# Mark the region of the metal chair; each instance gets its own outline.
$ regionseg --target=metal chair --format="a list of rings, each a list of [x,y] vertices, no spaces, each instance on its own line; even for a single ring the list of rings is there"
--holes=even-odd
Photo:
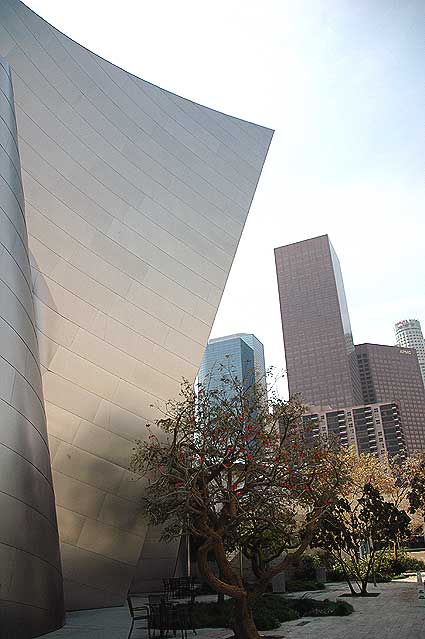
[[[143,620],[146,622],[149,636],[149,607],[145,605],[134,606],[130,595],[127,595],[127,603],[132,620],[130,630],[127,639],[129,639],[133,631],[135,624],[137,629],[137,622]]]
[[[166,596],[170,599],[186,599],[187,603],[178,605],[179,612],[182,618],[182,622],[186,629],[192,629],[193,633],[197,634],[194,627],[193,616],[193,608],[199,584],[193,577],[181,577],[179,578],[175,578],[163,579],[164,589]]]
[[[186,616],[183,609],[179,606],[175,606],[171,602],[167,600],[165,593],[157,595],[149,595],[149,605],[148,634],[150,638],[152,630],[155,636],[155,630],[158,629],[160,634],[161,639],[169,632],[172,631],[175,637],[180,630],[181,634],[181,639],[187,639],[187,627]]]
[[[175,578],[163,579],[164,589],[165,593],[171,598],[188,598],[192,604],[195,602],[197,591],[199,584],[193,577],[181,577]]]

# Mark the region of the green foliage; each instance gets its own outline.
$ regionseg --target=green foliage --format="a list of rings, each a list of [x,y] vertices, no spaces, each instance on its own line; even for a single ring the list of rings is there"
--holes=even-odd
[[[337,602],[332,602],[327,599],[323,600],[324,601],[305,598],[295,600],[289,600],[289,604],[293,609],[297,611],[300,616],[311,616],[315,617],[322,616],[346,616],[352,613],[354,609],[348,602],[338,600]]]
[[[355,590],[350,580],[355,580],[361,595],[366,594],[368,582],[372,579],[373,571],[378,572],[378,566],[382,549],[406,534],[410,521],[409,515],[393,503],[387,501],[377,488],[367,482],[358,495],[351,499],[344,497],[338,499],[333,510],[323,517],[313,539],[313,544],[331,552],[344,575],[354,595]],[[358,551],[362,548],[363,552]]]
[[[192,609],[192,620],[195,628],[200,628],[231,627],[232,623],[232,616],[233,608],[232,601],[227,599],[223,603],[209,602],[199,602],[195,603]]]
[[[305,554],[295,561],[293,563],[291,567],[294,581],[304,581],[302,580],[312,581],[316,581],[316,571],[319,566],[323,565],[323,557],[317,553],[312,554]]]
[[[421,570],[425,570],[425,562],[411,557],[407,553],[406,551],[401,550],[398,552],[397,559],[394,559],[393,551],[389,550],[382,553],[379,559],[377,567],[378,572],[383,575],[389,577],[400,575],[405,572],[416,572]]]
[[[410,491],[408,496],[411,512],[420,511],[424,514],[425,512],[425,453],[422,453],[418,466],[415,473],[412,478],[410,486]]]
[[[255,581],[252,589],[259,594],[265,591],[269,581],[305,551],[322,513],[331,508],[347,475],[346,465],[327,442],[319,440],[306,445],[298,428],[304,408],[298,397],[285,402],[272,392],[267,393],[264,384],[246,385],[224,369],[219,388],[216,384],[200,384],[195,388],[185,381],[178,399],[167,402],[162,409],[162,418],[147,426],[148,438],[137,442],[130,464],[130,469],[145,479],[142,503],[150,524],[160,525],[164,539],[169,540],[180,536],[182,532],[190,534],[197,542],[197,560],[200,573],[217,591],[237,599],[247,590],[228,560],[229,553],[242,549],[243,554],[251,563]],[[220,577],[214,576],[210,559],[215,559],[220,571]]]
[[[297,398],[286,402],[276,397],[267,397],[263,387],[255,385],[247,387],[228,373],[223,373],[222,386],[212,389],[200,385],[195,389],[188,383],[183,384],[180,399],[166,403],[164,417],[156,421],[156,428],[148,425],[149,439],[138,442],[130,464],[131,470],[147,479],[143,501],[144,509],[153,525],[161,524],[165,540],[178,537],[183,529],[202,539],[209,538],[211,529],[219,528],[224,531],[226,551],[242,547],[247,558],[255,555],[261,568],[289,548],[297,545],[299,528],[297,513],[326,507],[335,489],[334,465],[329,464],[329,451],[320,443],[306,449],[296,427],[304,408]],[[285,432],[282,439],[280,428]]]
[[[264,595],[257,600],[253,608],[254,621],[258,630],[271,630],[279,627],[281,623],[297,619],[303,616],[344,616],[350,614],[353,610],[351,605],[344,601],[331,602],[327,600],[321,601],[307,598],[299,599],[287,599],[278,595]],[[233,601],[225,600],[223,604],[202,602],[194,604],[192,616],[195,628],[216,628],[231,627],[233,620]]]
[[[347,616],[351,614],[354,610],[353,606],[347,602],[346,602],[339,600],[335,602],[335,604],[333,608],[333,616]]]
[[[313,543],[325,549],[341,551],[346,553],[352,558],[358,556],[358,549],[366,543],[371,543],[374,549],[380,549],[399,536],[400,531],[407,531],[410,519],[407,514],[389,502],[385,501],[384,496],[370,484],[365,484],[360,496],[351,501],[346,498],[340,498],[331,512],[326,513],[316,533]]]
[[[327,580],[330,582],[339,582],[347,580],[340,564],[335,559],[327,570]],[[349,571],[349,577],[353,579],[353,575],[351,571]]]
[[[262,630],[269,630],[277,628],[281,622],[287,621],[299,618],[299,614],[295,610],[288,606],[287,602],[283,598],[274,596],[263,596],[258,599],[254,605],[253,610],[253,616],[257,629]],[[226,600],[222,603],[196,603],[193,608],[192,618],[194,623],[195,628],[232,627],[233,621],[233,604],[232,600]]]
[[[278,618],[273,615],[266,607],[262,607],[254,610],[254,622],[258,630],[274,630],[280,626],[280,622]],[[292,618],[298,618],[297,616]],[[288,611],[288,613],[293,611]],[[290,618],[286,620],[291,620]]]
[[[374,575],[377,583],[384,583],[396,578],[401,578],[405,572],[416,572],[420,570],[425,570],[425,562],[408,556],[407,551],[399,550],[397,559],[394,559],[394,554],[392,549],[388,549],[377,553],[375,564],[375,576],[372,572],[368,578],[368,582],[372,584]],[[327,573],[329,581],[345,581],[345,576],[341,566],[335,558],[328,563]],[[355,579],[358,571],[364,572],[367,560],[359,560],[359,568],[356,570],[350,560],[346,559],[344,563],[350,579]]]
[[[406,572],[410,572],[425,571],[425,561],[416,559],[411,557],[407,556],[405,560],[395,562],[394,569],[398,568]]]
[[[296,619],[300,617],[300,614],[291,605],[289,600],[277,595],[270,594],[272,595],[265,595],[258,600],[254,608],[254,618],[256,621],[256,615],[260,612],[263,616],[267,613],[270,617],[274,617],[278,623],[273,627],[278,627],[279,623]],[[263,628],[267,630],[272,628]]]
[[[325,588],[324,584],[315,580],[294,580],[286,582],[286,592],[298,592],[309,591],[322,590]]]

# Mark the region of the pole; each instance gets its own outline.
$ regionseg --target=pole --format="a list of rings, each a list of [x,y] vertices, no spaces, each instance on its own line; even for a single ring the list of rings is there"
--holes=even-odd
[[[186,564],[187,577],[191,577],[191,564],[190,543],[190,535],[191,534],[187,533],[186,538],[186,560],[187,566]]]
[[[240,548],[239,551],[239,567],[241,580],[243,583],[243,557],[242,548]]]

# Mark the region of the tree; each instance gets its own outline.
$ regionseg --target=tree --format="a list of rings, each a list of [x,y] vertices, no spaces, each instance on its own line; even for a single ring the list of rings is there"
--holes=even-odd
[[[307,548],[324,513],[333,507],[339,487],[345,476],[344,465],[326,443],[318,442],[307,447],[298,433],[304,407],[298,399],[283,401],[273,392],[266,393],[264,384],[246,384],[224,369],[218,389],[211,384],[200,385],[195,389],[187,382],[183,383],[179,399],[166,403],[162,417],[149,427],[151,433],[147,441],[138,441],[131,462],[131,469],[148,480],[143,505],[151,523],[163,525],[163,539],[175,538],[183,533],[193,535],[200,544],[197,554],[198,569],[203,578],[218,592],[234,599],[234,632],[237,639],[254,639],[258,637],[252,614],[252,605],[264,593],[271,579],[284,570]],[[229,555],[240,548],[251,564],[256,581],[249,590],[238,571],[232,566]],[[215,575],[209,559],[212,555],[218,567],[220,576]]]
[[[408,488],[404,482],[397,486],[397,477],[404,478],[404,473],[402,469],[397,470],[395,465],[392,473],[391,463],[384,459],[378,459],[372,455],[362,455],[357,459],[350,450],[340,452],[350,470],[350,481],[346,483],[341,495],[337,501],[333,510],[326,513],[322,519],[313,539],[313,544],[330,552],[341,568],[349,586],[352,595],[366,596],[368,582],[383,551],[406,535],[410,522],[410,518],[402,506],[402,501],[407,495]],[[353,582],[357,585],[358,590],[355,589]]]
[[[404,511],[410,516],[410,533],[423,526],[423,516],[425,509],[425,453],[417,453],[406,458],[398,456],[384,457],[377,457],[372,454],[362,454],[358,457],[352,450],[347,450],[345,454],[348,464],[351,468],[351,478],[347,485],[348,490],[355,495],[368,482],[384,496],[385,501],[392,503],[396,507]],[[399,549],[406,538],[406,532],[403,528],[392,541],[394,560],[397,561]]]
[[[424,517],[425,511],[425,453],[421,453],[416,456],[416,463],[410,475],[411,479],[409,489],[408,499],[412,513],[419,511]]]
[[[362,453],[359,457],[351,448],[344,453],[351,470],[350,482],[347,483],[348,494],[352,497],[361,492],[366,484],[370,484],[379,491],[386,501],[392,503],[395,507],[408,513],[413,512],[410,502],[410,496],[414,490],[412,483],[420,472],[421,460],[420,456],[414,455],[406,458],[396,455],[379,457],[369,453]],[[394,560],[397,560],[399,550],[406,537],[406,532],[403,527],[394,537],[392,541]]]

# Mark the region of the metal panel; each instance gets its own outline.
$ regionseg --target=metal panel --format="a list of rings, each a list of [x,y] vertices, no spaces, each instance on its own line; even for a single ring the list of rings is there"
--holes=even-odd
[[[10,69],[4,60],[0,60],[0,344],[0,513],[0,563],[1,569],[0,592],[0,624],[2,636],[18,639],[46,632],[63,624],[63,597],[59,547],[43,399],[40,365],[37,345],[26,232],[13,93]]]
[[[166,571],[173,570],[176,547],[162,548],[157,538],[150,542],[138,563],[147,531],[137,512],[144,483],[134,481],[126,467],[134,440],[146,434],[146,422],[158,414],[152,405],[177,395],[182,377],[195,379],[273,132],[181,99],[118,68],[70,40],[16,0],[3,0],[0,4],[0,52],[12,66],[23,182],[26,201],[31,272],[20,241],[26,242],[25,218],[16,216],[15,253],[26,260],[24,275],[0,296],[5,322],[20,314],[19,332],[38,353],[43,373],[43,392],[28,390],[5,362],[4,392],[11,397],[17,387],[22,397],[20,409],[45,438],[43,400],[45,404],[57,496],[67,608],[121,604],[136,572],[148,588],[150,566],[156,555]],[[10,185],[21,195],[20,182],[10,169],[7,183],[0,184],[0,201],[15,206]],[[35,368],[24,356],[24,344],[9,354],[17,369],[26,375]],[[34,316],[26,316],[13,293],[23,296],[27,305],[32,299],[26,280],[33,283]],[[19,158],[16,146],[13,150],[6,130],[0,134],[13,165]],[[14,267],[8,256],[0,255],[10,279]],[[0,220],[1,233],[7,223]]]

